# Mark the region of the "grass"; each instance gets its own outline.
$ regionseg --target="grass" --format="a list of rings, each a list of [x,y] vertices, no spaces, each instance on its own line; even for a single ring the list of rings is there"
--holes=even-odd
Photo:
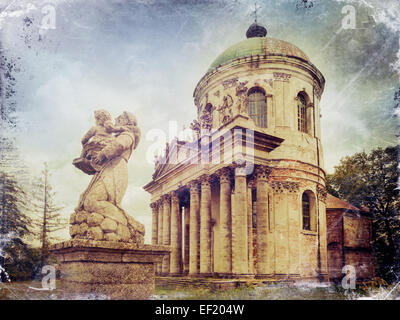
[[[299,285],[278,284],[276,285],[248,286],[229,290],[214,290],[188,287],[179,289],[160,287],[156,287],[155,293],[152,299],[157,300],[341,300],[364,299],[400,299],[400,289],[393,291],[390,296],[388,294],[393,287],[360,287],[356,290],[346,292],[339,287],[332,285],[319,286],[307,284]],[[57,289],[52,291],[38,290],[34,288],[42,288],[40,281],[25,281],[23,282],[0,283],[0,300],[53,300],[62,299],[64,293],[60,288],[59,282],[57,280]]]

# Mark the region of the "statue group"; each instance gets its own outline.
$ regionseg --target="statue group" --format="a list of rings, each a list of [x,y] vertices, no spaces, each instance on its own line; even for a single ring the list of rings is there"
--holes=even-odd
[[[72,164],[85,173],[93,176],[87,189],[81,194],[79,204],[70,218],[70,234],[72,238],[98,240],[129,242],[139,244],[144,244],[144,226],[128,214],[121,207],[121,202],[125,194],[128,184],[128,170],[127,165],[130,157],[140,140],[140,131],[135,116],[128,112],[124,112],[116,118],[113,125],[111,115],[105,110],[98,110],[94,112],[96,124],[85,135],[82,139],[83,150],[80,157],[74,160]]]

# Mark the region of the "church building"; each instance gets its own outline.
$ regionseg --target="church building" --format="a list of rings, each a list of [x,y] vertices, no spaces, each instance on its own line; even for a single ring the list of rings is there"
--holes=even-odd
[[[372,278],[374,273],[371,246],[371,221],[368,213],[327,194],[320,123],[320,102],[325,83],[324,77],[306,54],[293,44],[267,36],[267,29],[254,22],[246,32],[246,39],[230,47],[215,59],[194,90],[194,100],[198,116],[191,126],[197,137],[194,141],[173,140],[167,147],[164,155],[157,160],[152,180],[144,188],[151,196],[152,220],[152,244],[170,245],[171,253],[156,268],[157,276],[202,277],[212,278],[329,281],[330,277],[340,279],[343,266],[350,264],[363,271],[362,278]]]

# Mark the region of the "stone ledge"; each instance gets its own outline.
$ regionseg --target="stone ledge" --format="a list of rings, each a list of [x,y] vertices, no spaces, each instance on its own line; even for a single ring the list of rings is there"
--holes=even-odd
[[[86,262],[102,262],[125,263],[160,263],[165,255],[169,254],[171,250],[169,246],[155,245],[139,245],[129,243],[106,241],[99,241],[83,239],[74,239],[69,241],[61,242],[50,247],[50,251],[57,256],[57,259],[61,262],[77,262],[81,261]]]
[[[123,250],[135,250],[140,249],[138,250],[153,251],[170,251],[169,246],[159,245],[148,245],[150,244],[139,245],[132,243],[121,242],[109,241],[103,241],[84,239],[72,239],[52,245],[50,248],[51,251],[62,249],[73,248],[83,248],[81,247],[90,248],[118,249]]]

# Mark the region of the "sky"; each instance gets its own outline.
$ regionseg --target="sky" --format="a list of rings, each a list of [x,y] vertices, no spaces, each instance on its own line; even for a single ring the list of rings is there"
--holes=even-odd
[[[160,130],[172,138],[174,133],[169,134],[169,124],[174,122],[180,130],[189,125],[196,116],[193,95],[194,88],[216,57],[228,47],[244,39],[246,30],[253,21],[254,1],[240,0],[233,1],[211,0],[198,1],[106,0],[8,1],[0,0],[0,38],[3,54],[16,62],[14,91],[16,128],[1,130],[2,134],[14,137],[23,161],[33,174],[39,174],[46,161],[52,174],[50,181],[56,193],[56,201],[64,206],[63,215],[67,218],[78,203],[79,196],[85,189],[91,178],[72,166],[72,160],[78,157],[81,151],[80,139],[94,123],[93,110],[106,108],[115,117],[125,110],[135,113],[142,131],[142,140],[129,161],[129,186],[122,204],[126,210],[146,226],[146,242],[150,243],[151,223],[150,195],[142,189],[151,179],[154,167],[150,161],[151,131]],[[399,39],[400,25],[400,4],[398,0],[337,1],[333,0],[258,0],[257,21],[267,27],[269,36],[291,42],[303,50],[325,77],[326,85],[321,102],[322,141],[327,173],[331,172],[343,156],[395,144],[398,127],[394,113],[394,93],[399,89],[400,59]],[[354,7],[355,25],[349,29],[340,28],[349,10]],[[314,4],[311,8],[304,8],[304,2]],[[69,236],[66,229],[62,236]]]

